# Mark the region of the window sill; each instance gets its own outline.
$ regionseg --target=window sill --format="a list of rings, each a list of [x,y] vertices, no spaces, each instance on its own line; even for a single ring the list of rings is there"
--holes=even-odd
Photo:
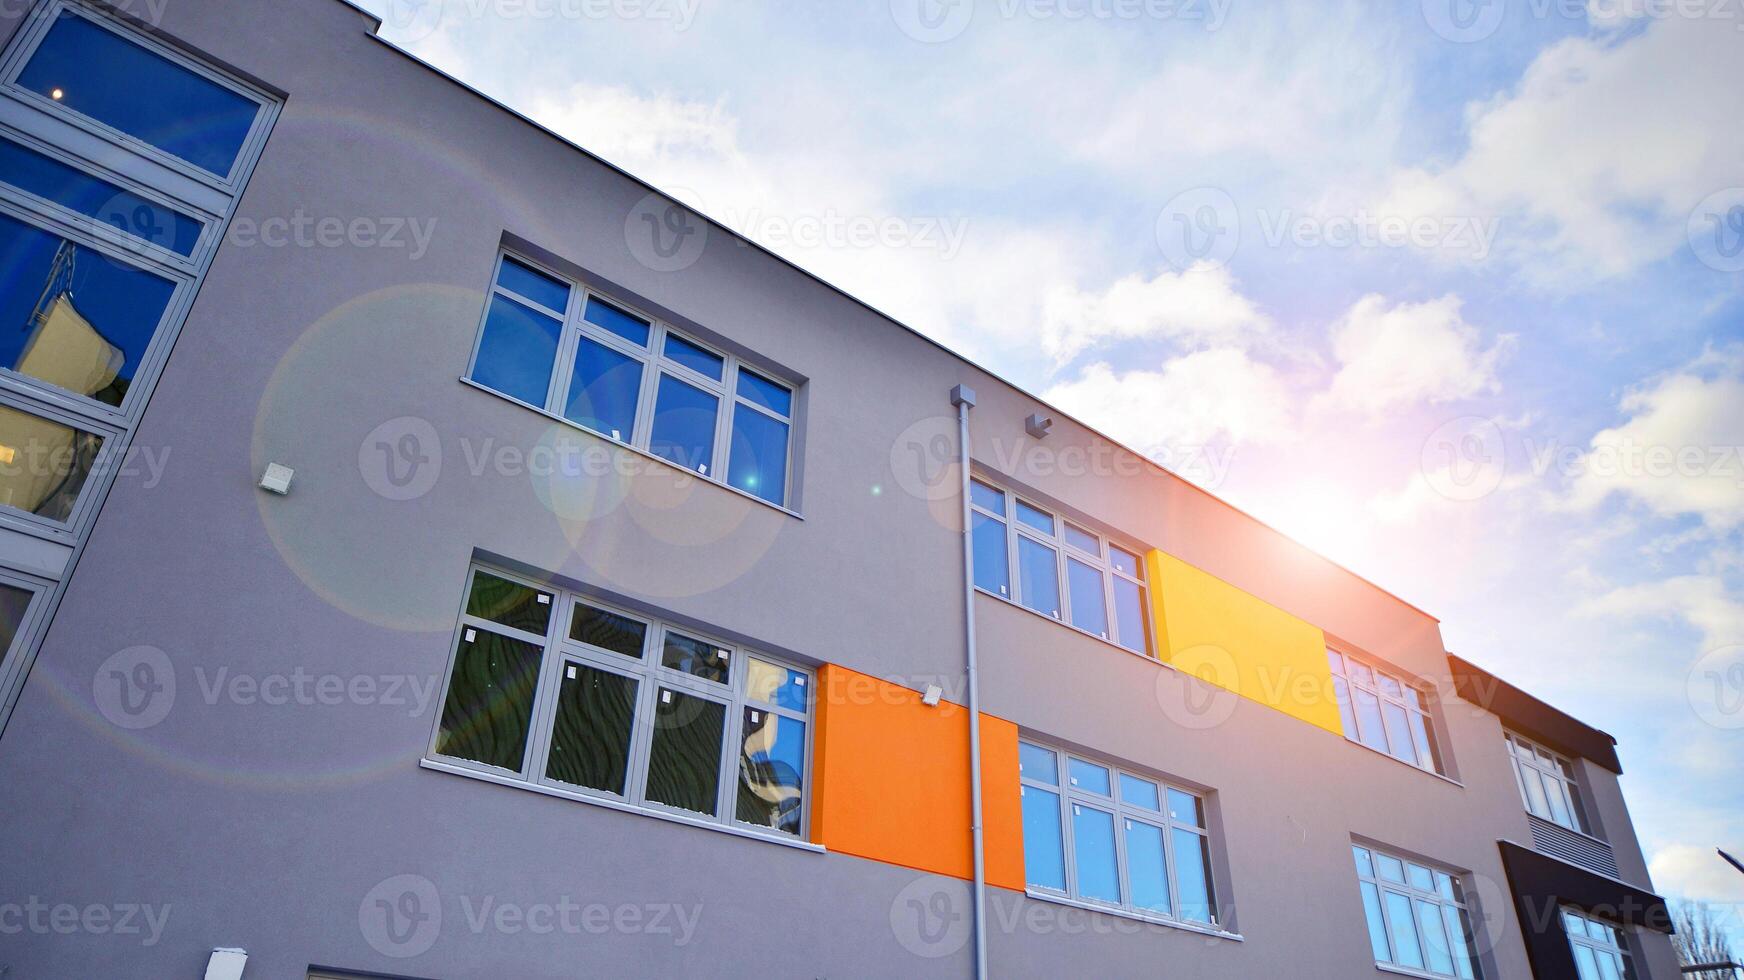
[[[1412,770],[1441,780],[1461,789],[1465,789],[1463,782],[1441,773],[1426,769],[1398,758],[1389,753],[1381,751],[1362,742],[1351,739],[1347,736],[1341,736],[1348,744],[1353,745]]]
[[[1377,972],[1388,974],[1417,978],[1421,980],[1453,980],[1448,974],[1438,974],[1406,967],[1376,963],[1375,968]]]
[[[1151,653],[1143,653],[1132,650],[1104,637],[1079,628],[1064,620],[1037,611],[1010,597],[995,593],[977,585],[974,591],[997,600],[1013,608],[1053,625],[1064,628],[1077,635],[1153,664],[1174,668]]]
[[[1024,894],[1031,899],[1156,925],[1214,938],[1243,943],[1246,938],[1240,934],[1219,930],[1214,927],[1197,925],[1170,918],[1140,913],[1129,910],[1073,899],[1027,887]]]
[[[786,506],[774,503],[721,481],[688,469],[629,443],[609,438],[558,414],[536,406],[488,387],[466,377],[462,377],[458,380],[464,385],[528,410],[560,424],[573,431],[591,437],[610,447],[621,449],[695,480],[710,485],[799,520],[805,520],[804,515]]]
[[[719,823],[699,817],[693,818],[677,813],[638,806],[529,782],[513,777],[500,775],[437,759],[421,758],[418,765],[422,768],[608,809],[657,819],[686,826],[717,832],[815,853],[828,853],[823,845],[797,839],[784,834],[759,832],[744,826]]]

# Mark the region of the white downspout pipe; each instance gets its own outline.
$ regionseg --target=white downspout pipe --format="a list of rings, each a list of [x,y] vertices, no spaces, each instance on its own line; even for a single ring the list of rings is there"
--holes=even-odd
[[[978,980],[987,979],[986,894],[980,742],[978,665],[974,609],[973,554],[968,413],[975,403],[975,392],[960,383],[951,390],[951,401],[957,408],[961,497],[967,696],[968,701],[973,871],[974,948],[975,952],[974,977]]]

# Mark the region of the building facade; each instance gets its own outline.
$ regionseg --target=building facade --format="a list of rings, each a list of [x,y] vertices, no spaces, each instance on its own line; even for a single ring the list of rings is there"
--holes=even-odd
[[[373,17],[338,0],[193,0],[157,4],[42,0],[3,11],[0,70],[0,415],[0,977],[193,977],[243,963],[247,978],[663,976],[936,977],[993,976],[1675,978],[1678,969],[1621,792],[1612,740],[1445,650],[1435,619],[380,40]]]

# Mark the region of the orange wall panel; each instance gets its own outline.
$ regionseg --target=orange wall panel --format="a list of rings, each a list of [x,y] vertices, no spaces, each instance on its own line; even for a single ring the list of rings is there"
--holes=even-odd
[[[967,709],[946,700],[932,708],[921,703],[919,693],[833,664],[820,669],[813,775],[812,838],[830,850],[963,879],[972,877]],[[1021,889],[1024,882],[1016,725],[984,713],[981,718],[983,809],[988,882],[1001,887]]]

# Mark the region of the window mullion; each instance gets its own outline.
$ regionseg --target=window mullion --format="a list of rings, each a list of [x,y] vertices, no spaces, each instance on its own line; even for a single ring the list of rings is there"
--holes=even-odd
[[[721,399],[718,403],[713,458],[711,462],[711,475],[723,483],[727,483],[730,458],[731,424],[734,412],[738,409],[735,385],[738,368],[737,357],[723,357]]]
[[[646,451],[650,450],[654,411],[656,406],[662,359],[658,353],[660,346],[664,342],[665,328],[661,321],[655,320],[650,322],[649,348],[646,357],[631,443],[635,447]]]

